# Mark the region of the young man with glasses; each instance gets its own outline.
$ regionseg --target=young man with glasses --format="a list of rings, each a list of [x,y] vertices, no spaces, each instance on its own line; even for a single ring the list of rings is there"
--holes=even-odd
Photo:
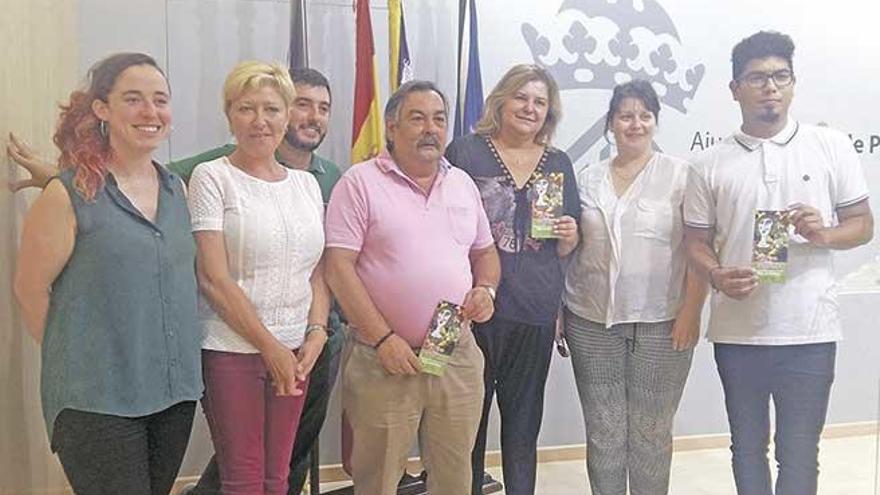
[[[817,492],[819,438],[824,424],[833,377],[837,342],[842,334],[834,286],[832,250],[852,248],[868,242],[873,237],[873,218],[868,202],[868,189],[858,158],[848,137],[838,131],[799,123],[788,116],[796,82],[792,64],[794,45],[789,36],[775,32],[759,32],[741,41],[733,49],[733,78],[729,87],[742,112],[742,126],[734,135],[695,158],[685,198],[686,241],[692,264],[708,277],[714,289],[708,339],[713,342],[716,362],[723,386],[732,439],[733,471],[739,495],[773,495],[767,455],[770,431],[769,404],[772,397],[776,411],[775,456],[779,466],[775,495],[811,495]],[[756,212],[770,209],[783,224],[788,243],[784,283],[762,282],[752,266]]]

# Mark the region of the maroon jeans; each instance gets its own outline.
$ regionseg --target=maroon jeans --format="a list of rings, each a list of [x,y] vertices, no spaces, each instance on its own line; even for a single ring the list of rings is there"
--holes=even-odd
[[[287,495],[290,457],[309,381],[301,385],[304,395],[277,397],[269,374],[260,355],[203,350],[202,358],[205,392],[202,403],[210,430],[219,468],[222,491],[225,495]]]

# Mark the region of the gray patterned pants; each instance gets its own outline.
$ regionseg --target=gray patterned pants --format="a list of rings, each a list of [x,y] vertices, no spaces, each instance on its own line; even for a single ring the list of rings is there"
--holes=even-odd
[[[599,324],[581,318],[566,310],[565,317],[565,334],[571,351],[572,365],[584,415],[587,440],[587,468],[593,495],[626,495],[628,476],[631,495],[665,495],[668,491],[672,446],[672,423],[690,367],[693,351],[674,351],[671,338],[672,322],[621,324],[608,329]]]

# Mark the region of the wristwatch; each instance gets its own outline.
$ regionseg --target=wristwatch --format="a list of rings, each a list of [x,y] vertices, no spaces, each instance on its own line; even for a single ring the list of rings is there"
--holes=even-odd
[[[479,285],[476,287],[480,287],[485,289],[489,295],[491,300],[494,302],[496,298],[496,290],[493,286],[489,285]]]

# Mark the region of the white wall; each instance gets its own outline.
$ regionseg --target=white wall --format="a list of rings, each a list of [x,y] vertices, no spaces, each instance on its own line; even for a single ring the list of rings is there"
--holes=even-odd
[[[628,23],[641,47],[667,42],[679,68],[703,67],[704,75],[690,98],[677,109],[676,97],[662,110],[658,145],[671,154],[688,155],[695,134],[724,137],[739,124],[739,112],[726,87],[730,76],[730,50],[737,41],[759,29],[776,29],[792,35],[797,45],[794,67],[798,77],[793,115],[811,124],[821,121],[865,139],[880,133],[876,112],[880,105],[876,82],[880,76],[880,39],[876,35],[876,20],[880,15],[880,3],[853,0],[825,2],[742,0],[735,2],[623,0],[608,4],[601,0],[545,0],[541,1],[485,0],[478,2],[484,95],[511,64],[529,62],[551,65],[581,60],[580,74],[603,60],[615,61],[604,42]],[[230,135],[220,109],[220,88],[226,72],[240,59],[255,58],[283,61],[287,52],[289,3],[281,0],[81,0],[80,5],[80,51],[83,68],[109,52],[124,49],[146,50],[167,64],[174,98],[175,132],[161,158],[179,158],[224,143]],[[330,77],[334,100],[330,135],[319,151],[346,167],[350,144],[353,83],[354,24],[351,0],[316,0],[308,3],[311,64]],[[876,419],[878,380],[877,294],[857,294],[841,298],[847,338],[840,346],[837,380],[829,413],[829,423]],[[454,98],[457,4],[454,0],[404,0],[411,55],[416,77],[434,80]],[[675,428],[676,435],[707,434],[727,431],[721,394],[709,344],[700,343]],[[541,445],[575,444],[584,441],[579,407],[568,362],[555,358],[548,383]],[[564,117],[555,144],[566,150],[605,112],[611,86],[563,90]],[[372,16],[383,98],[387,98],[387,13],[385,1],[373,1]],[[338,396],[323,435],[323,462],[338,462]],[[573,22],[583,22],[599,40],[595,48],[586,43],[586,57],[563,48],[577,40],[565,38]],[[838,256],[841,275],[862,267],[877,254],[878,242]],[[203,426],[199,424],[183,474],[195,474],[209,450]],[[880,148],[861,154],[874,199],[880,197]],[[536,57],[523,34],[533,29],[547,37],[548,54]],[[578,167],[597,157],[605,143],[601,141],[584,155],[573,156]],[[663,34],[657,35],[637,25],[647,22]],[[683,70],[672,74],[673,81],[682,80]],[[690,89],[686,82],[676,86],[687,93]],[[490,448],[497,448],[497,433],[490,442]]]

